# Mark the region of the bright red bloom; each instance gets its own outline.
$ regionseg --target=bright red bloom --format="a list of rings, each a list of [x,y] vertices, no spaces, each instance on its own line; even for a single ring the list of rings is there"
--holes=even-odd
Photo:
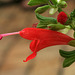
[[[64,12],[60,12],[58,16],[57,17],[57,21],[64,25],[66,22],[68,18],[66,13]]]
[[[20,30],[20,34],[19,32],[20,36],[24,38],[29,40],[33,40],[30,45],[30,48],[33,53],[32,54],[28,56],[26,60],[24,60],[24,62],[28,62],[27,61],[34,58],[37,54],[37,52],[44,48],[49,46],[60,45],[68,45],[68,42],[72,40],[74,40],[74,39],[66,35],[59,32],[45,29],[35,28],[27,28],[23,29],[21,32]]]

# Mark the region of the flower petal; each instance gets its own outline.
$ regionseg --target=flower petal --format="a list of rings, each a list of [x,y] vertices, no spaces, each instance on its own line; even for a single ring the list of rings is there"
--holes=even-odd
[[[30,48],[32,52],[36,52],[37,48],[40,43],[40,40],[33,40],[30,44]]]
[[[27,59],[22,61],[25,62],[26,62],[36,57],[37,53],[33,52],[35,53],[33,53],[26,58]]]
[[[59,39],[59,41],[53,40],[42,40],[38,43],[37,47],[36,45],[37,41],[38,40],[33,40],[30,45],[30,48],[32,52],[37,52],[42,49],[50,46],[61,45],[67,45],[68,43],[60,41]],[[36,50],[35,47],[35,45],[36,46]]]
[[[21,31],[20,32],[20,36],[26,39],[31,40],[41,40],[50,39],[54,39],[59,40],[64,42],[68,42],[74,39],[62,33],[56,31],[44,29],[38,28],[26,28]]]

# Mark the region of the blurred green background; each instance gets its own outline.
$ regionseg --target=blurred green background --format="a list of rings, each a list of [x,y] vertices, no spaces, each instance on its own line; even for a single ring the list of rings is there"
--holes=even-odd
[[[21,38],[19,35],[13,35],[15,36],[10,36],[6,37],[1,40],[0,41],[0,75],[75,75],[75,63],[73,63],[70,67],[63,69],[62,66],[63,59],[59,54],[59,49],[70,50],[74,49],[73,47],[65,46],[55,46],[46,48],[38,52],[37,57],[32,60],[29,61],[25,63],[23,61],[30,53],[31,55],[31,52],[29,48],[29,45],[31,41]],[[14,32],[22,30],[24,28],[28,27],[32,27],[32,24],[35,23],[39,22],[36,18],[34,11],[36,7],[29,7],[27,4],[28,0],[0,0],[0,34],[11,32]],[[72,12],[75,7],[75,0],[68,0],[67,3],[68,3],[68,7],[64,9],[68,14]],[[50,17],[52,15],[49,15],[48,10],[47,12],[42,15],[49,17],[48,16]],[[57,18],[58,12],[56,14],[51,17],[53,17]],[[73,31],[70,31],[68,34],[71,36]]]

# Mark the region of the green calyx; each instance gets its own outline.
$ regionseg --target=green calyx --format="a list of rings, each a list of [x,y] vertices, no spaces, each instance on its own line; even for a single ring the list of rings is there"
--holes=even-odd
[[[69,42],[68,45],[75,47],[75,40],[73,40]]]

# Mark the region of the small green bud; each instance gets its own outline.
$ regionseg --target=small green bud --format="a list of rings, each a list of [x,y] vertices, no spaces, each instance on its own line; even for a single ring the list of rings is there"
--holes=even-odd
[[[64,8],[68,5],[67,4],[65,1],[61,1],[58,5],[59,7]]]
[[[51,8],[49,12],[50,15],[53,15],[57,10],[58,12],[58,8]]]
[[[57,3],[60,3],[62,1],[60,0],[56,0]]]

